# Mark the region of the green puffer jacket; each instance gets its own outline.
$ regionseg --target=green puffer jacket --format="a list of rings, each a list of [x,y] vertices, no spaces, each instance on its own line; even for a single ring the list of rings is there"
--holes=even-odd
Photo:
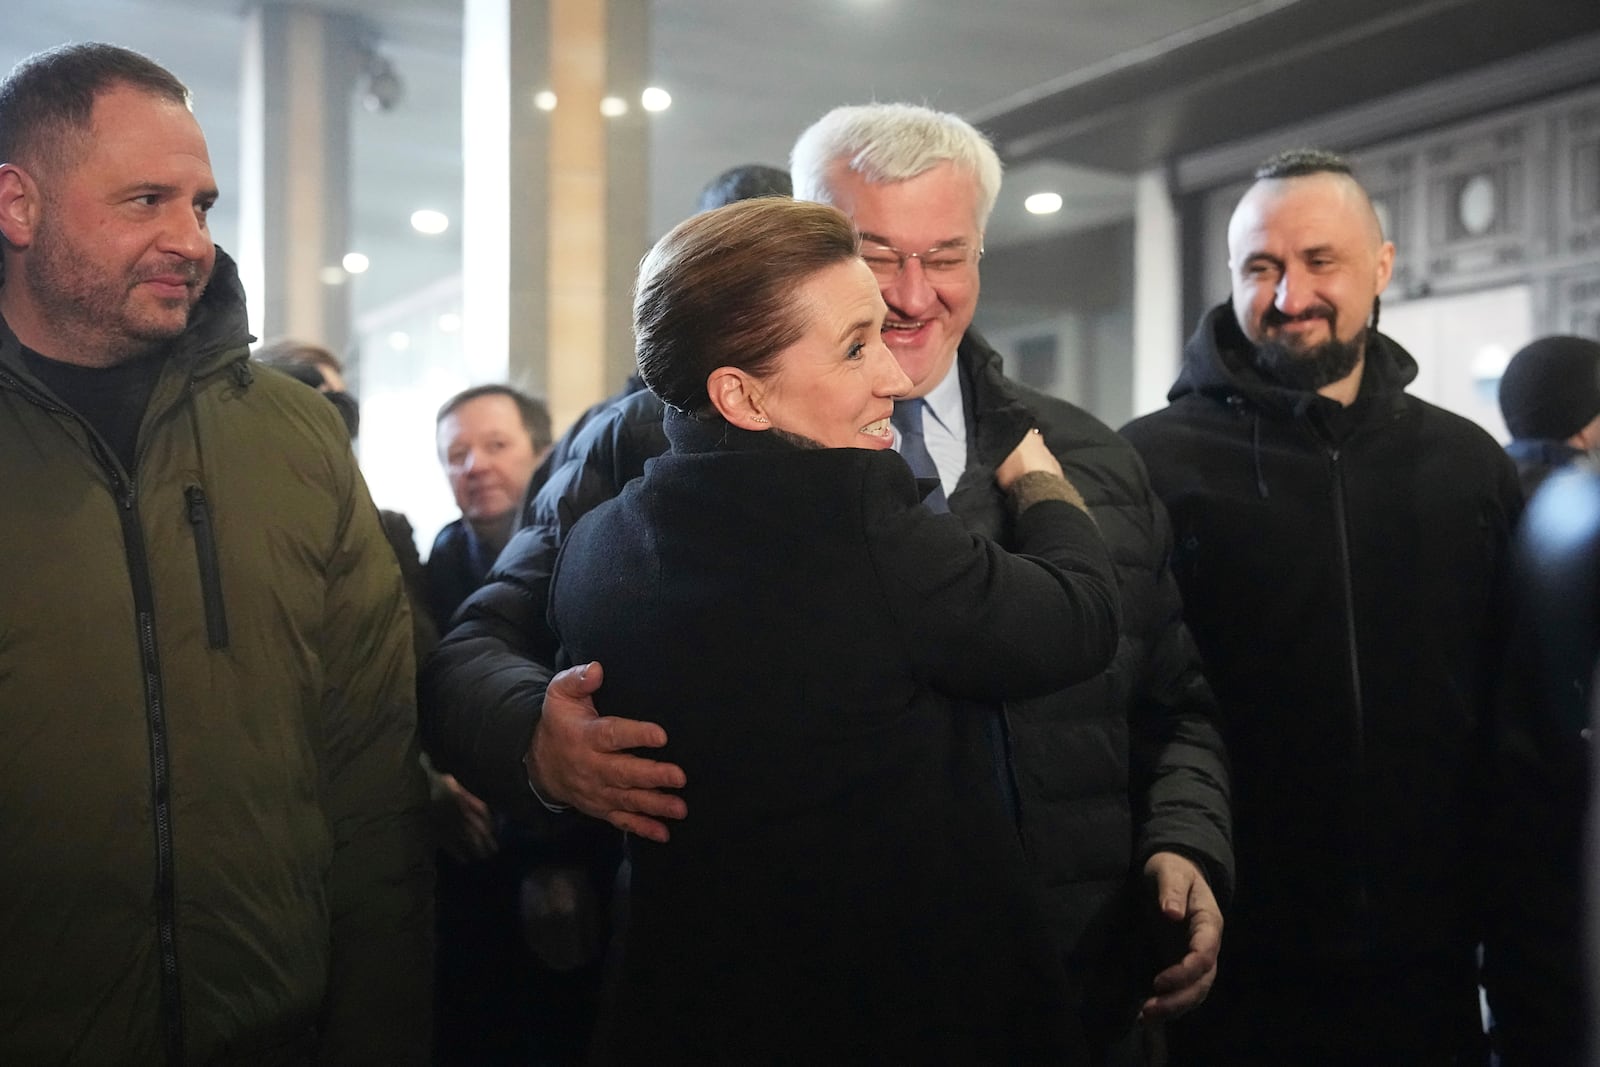
[[[298,382],[249,363],[243,296],[233,264],[220,254],[212,283],[162,371],[140,428],[136,468],[130,477],[95,434],[26,371],[15,335],[0,325],[0,826],[0,1063],[422,1063],[428,1058],[432,866],[415,735],[411,627],[399,575],[335,409]]]

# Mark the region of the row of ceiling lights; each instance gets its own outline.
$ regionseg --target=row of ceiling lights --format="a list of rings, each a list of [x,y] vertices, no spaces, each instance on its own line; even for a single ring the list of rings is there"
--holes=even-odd
[[[640,105],[646,112],[663,112],[671,106],[672,100],[670,93],[663,89],[654,86],[645,88],[640,95]],[[624,98],[609,94],[601,100],[599,107],[601,114],[607,117],[619,117],[628,113],[629,105]],[[558,100],[556,94],[550,90],[542,90],[534,94],[533,101],[535,106],[542,111],[553,111],[557,106]]]
[[[346,276],[364,273],[370,268],[370,260],[365,254],[352,251],[343,256],[340,268],[326,268],[323,273],[323,281],[329,284],[340,284]],[[449,217],[442,212],[432,209],[419,209],[411,215],[410,223],[417,232],[427,235],[443,234],[449,227]],[[1025,209],[1032,214],[1053,214],[1061,209],[1063,202],[1059,194],[1052,192],[1040,192],[1028,196],[1024,202]]]

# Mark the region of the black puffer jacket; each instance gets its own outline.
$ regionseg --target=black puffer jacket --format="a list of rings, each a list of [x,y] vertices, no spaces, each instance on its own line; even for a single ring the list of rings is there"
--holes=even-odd
[[[1171,542],[1165,514],[1150,488],[1142,463],[1126,442],[1085,411],[1005,379],[998,355],[969,330],[958,356],[974,432],[969,438],[969,466],[950,497],[950,509],[974,531],[1012,545],[1011,520],[993,472],[1030,425],[1038,425],[1101,528],[1116,568],[1123,609],[1122,634],[1111,669],[1091,680],[1041,699],[1008,704],[1006,711],[1023,842],[1033,870],[1049,890],[1049,921],[1088,1014],[1088,1028],[1106,1040],[1123,1031],[1156,969],[1132,941],[1135,874],[1149,855],[1168,849],[1199,862],[1218,896],[1225,899],[1232,883],[1227,765],[1193,644],[1181,623],[1177,587],[1165,565]],[[483,588],[470,601],[426,673],[425,739],[436,760],[481,795],[531,808],[520,758],[532,736],[544,684],[557,652],[544,617],[551,569],[560,540],[576,520],[642,472],[646,460],[666,450],[658,399],[648,392],[629,397],[596,418],[574,444],[572,461],[554,475],[534,503],[530,524],[516,535]]]
[[[1521,505],[1514,467],[1493,440],[1470,421],[1403,393],[1417,366],[1401,346],[1378,334],[1368,346],[1360,396],[1349,408],[1313,393],[1280,388],[1259,375],[1228,303],[1210,311],[1185,349],[1185,365],[1166,408],[1122,430],[1143,455],[1175,527],[1174,564],[1186,611],[1221,706],[1234,778],[1235,839],[1240,863],[1221,982],[1257,964],[1304,974],[1316,962],[1359,965],[1427,959],[1470,967],[1475,934],[1468,865],[1482,783],[1478,777],[1510,531]]]

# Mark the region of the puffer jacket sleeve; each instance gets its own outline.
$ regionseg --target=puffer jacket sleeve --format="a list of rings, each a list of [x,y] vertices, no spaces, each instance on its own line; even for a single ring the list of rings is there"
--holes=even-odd
[[[650,412],[646,399],[612,408],[595,418],[574,443],[571,458],[556,471],[531,505],[527,524],[513,536],[482,586],[460,608],[439,648],[423,667],[421,689],[423,742],[437,769],[456,775],[467,789],[527,824],[549,830],[562,829],[529,791],[523,759],[537,725],[546,686],[558,667],[559,646],[546,618],[552,571],[563,538],[584,514],[618,494],[627,482],[642,472],[644,461],[667,450],[658,410]]]
[[[327,571],[322,657],[324,668],[322,777],[326,811],[335,842],[328,882],[332,960],[322,1022],[321,1063],[427,1063],[431,1035],[432,913],[433,866],[426,811],[427,791],[417,748],[412,623],[397,564],[363,482],[348,452],[336,468],[344,489],[343,527]]]
[[[1131,784],[1137,837],[1134,856],[1140,865],[1153,854],[1168,850],[1185,856],[1200,865],[1214,893],[1224,904],[1231,895],[1234,877],[1231,825],[1230,774],[1218,718],[1219,706],[1203,674],[1198,648],[1182,619],[1181,596],[1170,563],[1173,541],[1170,519],[1151,486],[1141,459],[1131,453],[1128,458],[1137,468],[1136,490],[1144,501],[1146,559],[1140,568],[1124,570],[1124,581],[1149,583],[1139,594],[1125,590],[1124,603],[1149,605],[1144,619],[1127,619],[1130,626],[1144,629],[1146,674],[1137,681],[1130,712]]]

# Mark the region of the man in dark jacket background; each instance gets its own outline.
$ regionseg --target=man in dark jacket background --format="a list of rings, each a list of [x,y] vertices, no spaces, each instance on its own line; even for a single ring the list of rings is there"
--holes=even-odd
[[[970,327],[978,296],[983,229],[999,189],[1000,162],[982,135],[958,117],[904,104],[835,109],[800,137],[792,167],[798,197],[831,202],[853,217],[889,308],[884,338],[915,386],[895,417],[920,441],[924,472],[941,483],[935,495],[972,530],[1010,545],[1012,528],[993,471],[1028,425],[1038,425],[1112,547],[1124,610],[1124,630],[1110,671],[1045,699],[1008,705],[993,742],[998,784],[1012,806],[1036,876],[1047,893],[1052,932],[1075,983],[1073,1011],[1096,1061],[1130,1054],[1128,1033],[1137,1013],[1156,1021],[1202,1001],[1212,979],[1222,922],[1214,891],[1225,894],[1231,881],[1227,771],[1207,690],[1166,564],[1169,528],[1137,457],[1125,442],[1083,410],[1007,380],[996,355]],[[655,840],[667,840],[666,820],[685,817],[681,799],[660,789],[682,784],[681,770],[628,752],[665,742],[657,725],[596,715],[581,699],[600,684],[600,668],[549,678],[557,654],[543,619],[550,567],[565,530],[665,450],[657,398],[642,392],[601,413],[574,442],[573,459],[554,473],[484,589],[470,600],[427,674],[430,749],[438,761],[486,796],[531,800],[530,784],[552,808],[564,804]],[[1138,934],[1171,927],[1163,952]]]
[[[1524,495],[1528,500],[1549,475],[1572,464],[1577,458],[1600,451],[1600,341],[1577,336],[1555,335],[1534,339],[1510,359],[1498,385],[1498,402],[1511,439],[1505,448],[1516,464]]]
[[[1521,506],[1515,471],[1497,444],[1473,423],[1403,393],[1417,365],[1398,344],[1376,331],[1378,301],[1395,257],[1366,194],[1339,156],[1302,150],[1266,163],[1233,214],[1228,233],[1233,299],[1209,311],[1188,343],[1169,407],[1126,426],[1172,516],[1184,606],[1222,710],[1233,773],[1238,880],[1219,979],[1207,1008],[1174,1026],[1171,1051],[1176,1064],[1464,1064],[1484,1062],[1474,951],[1478,940],[1472,842],[1483,816],[1482,757],[1512,526]]]
[[[399,573],[334,407],[297,382],[249,362],[244,294],[232,262],[214,246],[205,219],[217,194],[205,142],[180,81],[145,57],[108,45],[71,45],[27,59],[0,86],[0,482],[8,495],[0,522],[0,851],[6,866],[0,881],[0,1063],[426,1063],[431,916],[424,784],[415,741],[412,635]]]

